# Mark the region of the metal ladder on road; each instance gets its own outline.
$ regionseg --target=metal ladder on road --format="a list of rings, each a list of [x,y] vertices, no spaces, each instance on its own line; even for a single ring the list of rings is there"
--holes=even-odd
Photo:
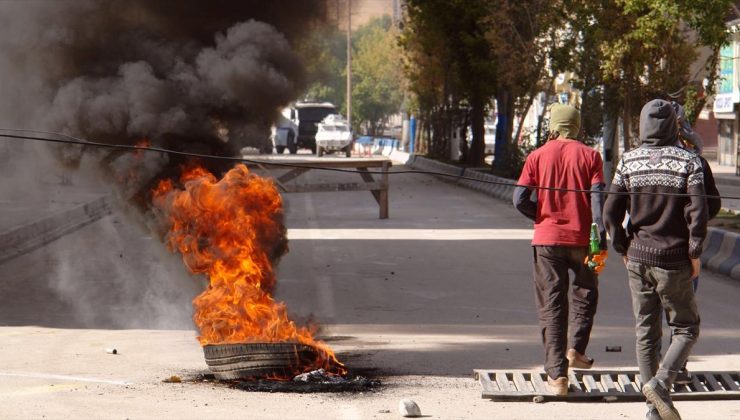
[[[640,391],[642,386],[638,371],[608,370],[572,370],[569,374],[569,391],[567,396],[554,396],[549,392],[546,373],[521,370],[488,370],[478,369],[474,371],[475,379],[479,381],[482,387],[482,398],[497,401],[528,401],[542,402],[546,400],[557,401],[641,401],[645,399]],[[686,385],[675,385],[671,395],[673,400],[705,400],[740,399],[740,372],[733,371],[725,372],[715,372],[702,371],[692,372],[693,382]]]

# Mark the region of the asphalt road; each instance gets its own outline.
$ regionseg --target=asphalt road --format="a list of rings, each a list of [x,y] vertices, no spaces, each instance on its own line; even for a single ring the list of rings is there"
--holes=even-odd
[[[377,205],[368,192],[294,194],[285,196],[291,251],[279,263],[277,297],[285,302],[295,320],[313,319],[323,324],[322,334],[352,371],[380,379],[384,385],[379,391],[360,394],[256,394],[203,382],[162,383],[173,374],[188,379],[207,369],[190,323],[190,301],[202,286],[202,280],[188,275],[176,257],[166,252],[159,241],[118,212],[33,252],[0,265],[0,418],[285,418],[395,419],[400,398],[414,398],[429,418],[574,419],[645,418],[643,403],[495,403],[480,399],[481,388],[472,377],[472,369],[541,369],[542,352],[536,325],[531,278],[530,224],[506,203],[420,174],[391,177],[390,220],[379,220]],[[740,310],[740,283],[706,272],[702,276],[698,294],[703,331],[688,365],[693,370],[740,370]],[[634,368],[634,332],[625,271],[618,258],[611,258],[601,276],[601,300],[589,352],[600,368]],[[730,401],[677,402],[684,419],[740,417],[740,404]],[[352,175],[308,172],[306,180],[334,180]],[[622,346],[622,353],[604,352],[606,346]],[[106,348],[117,348],[119,355],[107,354]]]

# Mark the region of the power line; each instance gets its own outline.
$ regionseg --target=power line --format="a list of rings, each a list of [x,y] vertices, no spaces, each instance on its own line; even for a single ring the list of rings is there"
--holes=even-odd
[[[538,186],[522,185],[503,181],[483,180],[462,175],[453,175],[440,172],[419,170],[402,170],[380,171],[334,168],[301,164],[295,164],[237,157],[221,156],[197,153],[178,151],[156,147],[146,146],[111,144],[90,141],[64,134],[52,132],[26,129],[12,129],[0,128],[0,131],[42,134],[63,137],[63,139],[24,135],[20,134],[8,134],[0,133],[1,138],[36,141],[97,147],[104,148],[163,153],[181,156],[194,157],[203,159],[229,161],[256,165],[311,169],[346,173],[384,175],[415,174],[432,175],[459,180],[467,180],[489,184],[561,192],[594,193],[622,195],[639,195],[685,197],[697,197],[733,199],[740,199],[740,196],[730,196],[684,193],[656,192],[621,192],[593,191],[589,189],[578,189]]]

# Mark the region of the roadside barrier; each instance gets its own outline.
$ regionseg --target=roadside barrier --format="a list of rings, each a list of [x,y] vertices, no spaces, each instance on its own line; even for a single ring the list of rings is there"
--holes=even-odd
[[[449,175],[458,176],[463,176],[475,179],[459,179],[443,177],[439,177],[442,181],[450,182],[475,190],[511,203],[516,182],[515,180],[500,177],[472,168],[464,168],[430,159],[419,156],[412,155],[406,163],[414,169],[444,173]]]
[[[31,251],[97,220],[112,212],[107,196],[103,196],[78,206],[26,224],[5,232],[0,233],[0,263],[4,262],[18,256]]]
[[[702,265],[711,271],[723,274],[740,281],[740,234],[715,228],[709,228],[708,231],[704,251],[701,257]]]

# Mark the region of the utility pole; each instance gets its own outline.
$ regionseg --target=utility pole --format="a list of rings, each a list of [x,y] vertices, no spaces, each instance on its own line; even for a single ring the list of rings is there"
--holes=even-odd
[[[351,130],[352,102],[352,98],[351,94],[352,90],[351,75],[352,77],[351,56],[351,0],[347,0],[347,79],[346,83],[347,87],[346,97],[347,107],[347,120]]]

